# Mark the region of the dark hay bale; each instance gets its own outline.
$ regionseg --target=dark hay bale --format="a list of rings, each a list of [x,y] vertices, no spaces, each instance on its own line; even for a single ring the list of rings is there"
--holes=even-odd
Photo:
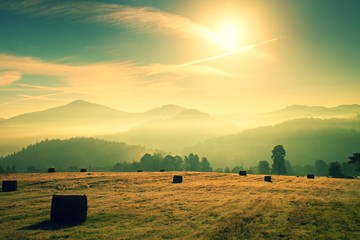
[[[48,173],[54,173],[55,172],[55,168],[49,168],[48,171]]]
[[[143,172],[143,170],[137,170],[137,172]]]
[[[171,183],[182,183],[183,179],[183,177],[179,175],[174,175],[173,178],[173,182]]]
[[[51,210],[51,221],[55,223],[66,224],[79,223],[85,221],[87,216],[87,199],[86,195],[53,195],[52,199]]]
[[[315,178],[314,174],[307,174],[307,178],[310,179],[314,179]]]
[[[87,169],[83,168],[79,171],[82,172],[87,172]]]
[[[239,173],[240,176],[247,176],[247,171],[243,170],[240,170]]]
[[[5,192],[16,191],[17,189],[17,181],[15,180],[9,180],[7,181],[3,181],[2,184],[2,191]]]
[[[161,169],[160,172],[165,172],[165,170],[163,169]]]
[[[267,182],[272,182],[271,176],[264,176],[264,181]]]

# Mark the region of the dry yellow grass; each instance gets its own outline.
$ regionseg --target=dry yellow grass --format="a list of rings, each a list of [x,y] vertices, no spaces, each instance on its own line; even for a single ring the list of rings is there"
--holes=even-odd
[[[156,239],[360,239],[360,180],[320,178],[311,179],[283,176],[273,176],[273,183],[264,182],[262,175],[249,175],[243,178],[236,174],[181,172],[143,173],[70,173],[22,174],[2,175],[1,180],[18,179],[18,192],[0,192],[0,239]],[[51,199],[53,194],[86,194],[88,198],[88,220],[79,226],[61,227],[49,223]],[[185,181],[181,184],[171,184],[172,178],[175,174],[183,175]]]

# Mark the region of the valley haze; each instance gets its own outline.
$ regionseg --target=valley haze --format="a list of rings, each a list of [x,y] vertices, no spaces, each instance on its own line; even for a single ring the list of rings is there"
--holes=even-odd
[[[145,112],[132,113],[121,111],[105,106],[81,100],[77,100],[64,105],[36,112],[23,114],[0,121],[1,140],[0,149],[1,156],[5,156],[40,141],[47,139],[67,139],[77,137],[90,137],[142,147],[135,155],[128,155],[122,158],[114,157],[103,162],[92,163],[92,165],[109,165],[124,161],[135,161],[141,159],[139,153],[156,152],[184,155],[194,153],[207,157],[213,166],[217,168],[240,166],[247,168],[254,166],[261,160],[270,160],[272,147],[282,143],[287,151],[287,159],[294,165],[313,165],[315,160],[322,159],[329,163],[335,161],[346,162],[348,157],[354,152],[358,151],[360,142],[360,105],[343,105],[330,108],[318,106],[312,106],[292,105],[276,111],[255,115],[234,114],[230,115],[211,115],[196,109],[188,109],[184,107],[170,104],[149,110]],[[12,165],[10,161],[5,165]],[[25,170],[25,166],[20,169]]]

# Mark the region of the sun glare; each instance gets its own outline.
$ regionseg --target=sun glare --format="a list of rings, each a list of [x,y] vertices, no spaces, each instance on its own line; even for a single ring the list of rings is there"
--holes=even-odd
[[[222,24],[222,26],[215,33],[214,41],[217,45],[223,49],[230,51],[235,50],[239,48],[239,41],[241,36],[239,26],[233,23],[229,22]]]

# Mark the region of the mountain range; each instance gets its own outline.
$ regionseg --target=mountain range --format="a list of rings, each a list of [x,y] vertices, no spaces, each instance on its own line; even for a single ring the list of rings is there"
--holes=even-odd
[[[66,105],[32,113],[28,113],[13,117],[0,122],[0,155],[8,154],[29,144],[48,138],[58,138],[63,139],[72,137],[83,136],[91,137],[95,136],[110,140],[125,141],[134,144],[138,144],[168,150],[180,150],[185,146],[189,146],[208,138],[222,135],[236,131],[230,125],[222,121],[215,120],[209,115],[194,109],[188,109],[175,105],[166,105],[140,113],[131,113],[119,111],[108,107],[79,100],[66,104]]]
[[[266,160],[271,163],[271,152],[276,145],[283,145],[287,153],[285,158],[295,165],[304,165],[308,164],[313,165],[316,160],[321,159],[328,163],[336,161],[343,162],[348,161],[348,157],[356,152],[360,152],[360,117],[349,119],[329,119],[307,118],[290,120],[271,126],[264,126],[243,131],[239,133],[211,139],[186,149],[187,152],[194,152],[208,157],[214,167],[242,165],[249,167],[254,166],[261,160]]]
[[[323,119],[336,118],[352,118],[360,114],[360,105],[356,104],[348,105],[341,105],[334,107],[315,106],[297,105],[296,104],[285,107],[285,108],[270,112],[254,114],[233,114],[222,116],[220,116],[220,119],[225,119],[242,128],[243,129],[256,127],[265,125],[276,124],[288,120],[296,119],[301,118],[319,118]]]
[[[103,139],[115,141],[124,141],[130,144],[142,145],[148,147],[170,151],[170,152],[181,153],[184,147],[188,147],[207,139],[219,136],[236,132],[238,129],[226,122],[216,120],[209,115],[194,109],[186,109],[171,117],[167,118],[159,118],[133,128],[128,131],[110,135],[101,136]]]
[[[208,157],[212,162],[228,162],[230,166],[242,162],[252,162],[268,158],[273,145],[283,143],[289,150],[289,157],[306,162],[323,156],[329,159],[344,158],[347,153],[359,148],[354,142],[359,140],[357,136],[360,124],[359,119],[360,105],[343,105],[331,108],[312,106],[293,105],[277,111],[249,116],[242,114],[215,116],[202,112],[196,109],[189,109],[175,105],[166,105],[144,112],[132,113],[120,111],[105,106],[78,100],[65,105],[37,112],[23,114],[0,121],[0,156],[4,156],[36,142],[46,139],[64,139],[74,137],[96,137],[102,139],[144,146],[170,152],[176,154],[186,154],[190,152],[195,152]],[[332,140],[333,146],[340,139],[339,145],[344,144],[341,151],[337,147],[329,150],[333,157],[324,154],[312,155],[306,154],[302,157],[300,139],[304,139],[305,143],[309,143],[315,138],[318,143]],[[304,152],[315,152],[318,147],[325,153],[327,148],[324,144],[313,144],[314,148],[306,146]],[[338,149],[336,153],[331,153],[334,149]],[[287,143],[298,143],[293,146]],[[341,138],[345,135],[349,138]]]

